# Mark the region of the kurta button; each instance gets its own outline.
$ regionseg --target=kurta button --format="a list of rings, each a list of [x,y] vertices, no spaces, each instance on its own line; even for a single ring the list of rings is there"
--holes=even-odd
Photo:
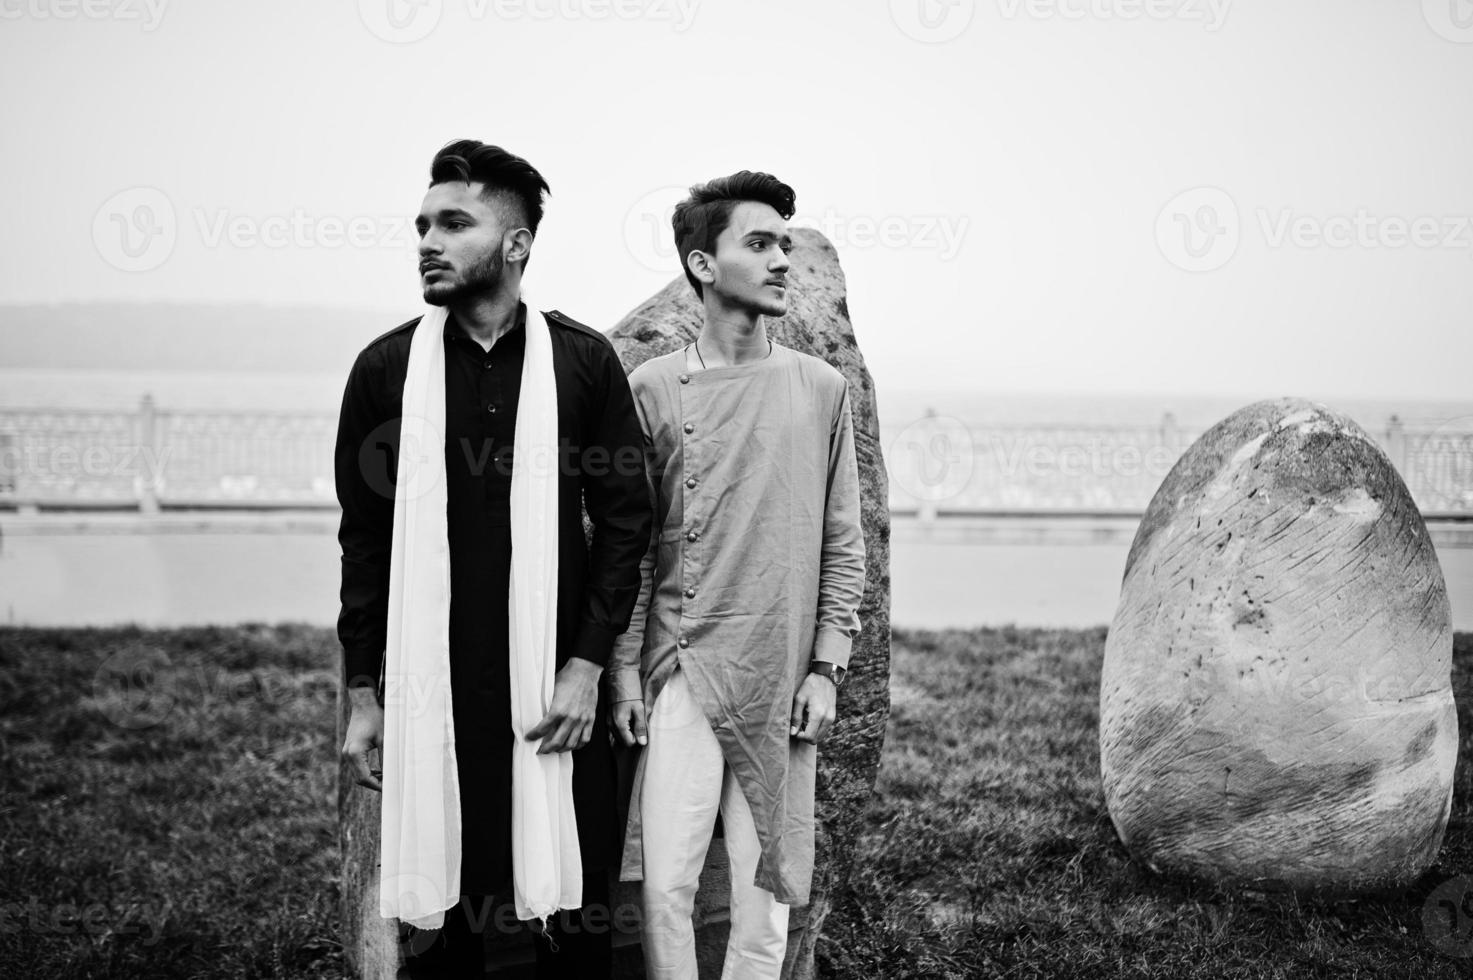
[[[493,366],[493,362],[489,360],[484,362],[484,369],[491,369]]]
[[[685,598],[689,599],[693,599],[696,594],[695,590],[692,588],[687,588],[684,593]]]
[[[686,486],[688,489],[692,489],[696,488],[697,484],[697,480],[693,477],[686,480]]]
[[[678,646],[682,648],[687,648],[689,645],[689,640],[685,636],[681,636],[678,640]]]
[[[492,414],[496,414],[497,408],[494,404],[492,405],[488,405],[488,412]]]
[[[689,531],[686,537],[689,542],[694,542],[698,539],[699,535],[697,531],[691,530],[693,531]]]
[[[694,432],[694,427],[693,423],[686,423],[683,428],[683,429],[686,434],[690,434]]]
[[[681,384],[688,384],[690,379],[689,375],[683,374],[679,376],[679,380]]]

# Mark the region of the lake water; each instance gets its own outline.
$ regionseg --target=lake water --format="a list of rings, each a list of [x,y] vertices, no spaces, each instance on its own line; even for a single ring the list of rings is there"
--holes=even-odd
[[[336,621],[339,555],[330,517],[311,516],[284,530],[261,533],[262,519],[246,518],[225,530],[158,533],[125,533],[126,517],[104,534],[25,534],[11,522],[0,521],[0,612],[8,623],[40,625],[101,625],[134,622],[147,625],[296,621],[328,626]],[[898,527],[892,541],[892,621],[896,626],[936,628],[1012,623],[1029,626],[1085,627],[1108,623],[1112,619],[1129,542],[1128,533],[1100,543],[980,543],[925,539]],[[1456,629],[1473,631],[1473,548],[1438,549],[1452,602]]]

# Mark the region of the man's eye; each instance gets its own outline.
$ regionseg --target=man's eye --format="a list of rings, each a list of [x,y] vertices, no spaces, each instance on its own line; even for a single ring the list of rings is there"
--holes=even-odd
[[[792,253],[794,246],[790,243],[786,243],[781,246],[782,251],[786,256]]]

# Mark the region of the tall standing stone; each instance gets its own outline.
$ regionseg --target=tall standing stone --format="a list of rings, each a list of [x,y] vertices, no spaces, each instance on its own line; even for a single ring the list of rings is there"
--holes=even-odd
[[[850,670],[838,698],[838,720],[819,750],[817,781],[817,848],[811,901],[804,911],[794,910],[784,978],[807,980],[815,975],[814,952],[825,919],[848,877],[864,810],[873,790],[889,708],[890,610],[888,481],[882,456],[875,390],[849,320],[844,276],[833,245],[818,231],[794,227],[786,317],[768,322],[769,337],[787,347],[819,357],[843,373],[849,383],[861,490],[867,576],[860,612],[862,631],[854,643]],[[682,347],[695,339],[703,322],[703,308],[683,274],[625,317],[609,334],[628,372],[649,359]],[[703,964],[724,948],[725,930],[719,922],[697,932]],[[726,895],[704,894],[701,902],[725,907]]]

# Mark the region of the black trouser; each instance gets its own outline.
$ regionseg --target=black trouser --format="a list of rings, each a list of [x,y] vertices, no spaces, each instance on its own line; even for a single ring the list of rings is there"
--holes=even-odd
[[[584,910],[563,911],[549,920],[546,934],[538,934],[536,924],[514,923],[494,896],[464,895],[459,905],[446,911],[443,930],[431,932],[403,926],[401,945],[405,965],[399,976],[412,980],[460,980],[484,977],[486,955],[483,934],[507,928],[533,932],[532,941],[536,951],[536,977],[540,980],[598,980],[611,975],[612,932],[607,873],[600,871],[584,875]],[[592,924],[585,922],[584,911],[591,912]]]

